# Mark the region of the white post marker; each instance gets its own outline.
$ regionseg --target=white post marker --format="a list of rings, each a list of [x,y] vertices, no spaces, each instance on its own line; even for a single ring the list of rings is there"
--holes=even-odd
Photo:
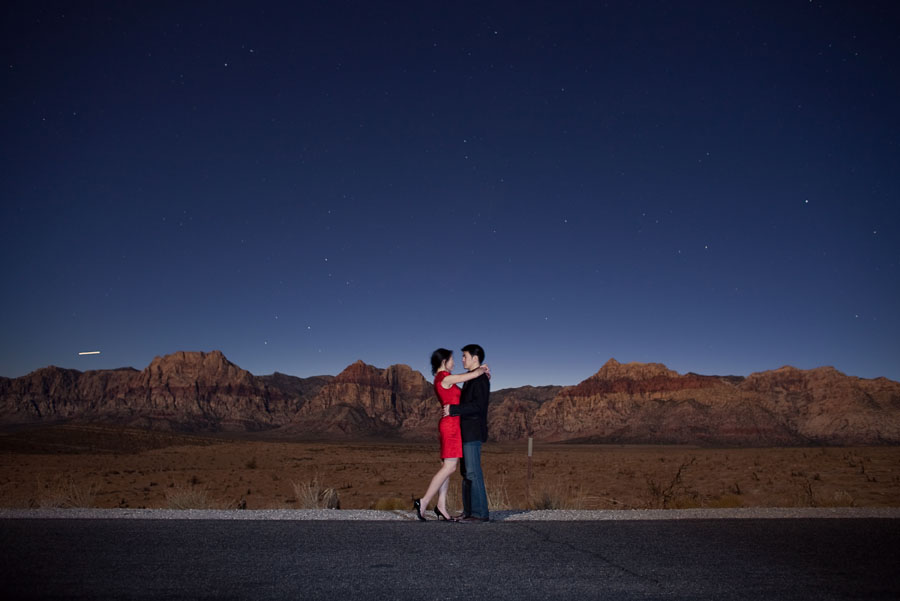
[[[527,454],[528,458],[527,471],[527,489],[526,494],[528,503],[531,499],[531,485],[533,472],[532,471],[532,459],[533,441],[533,437],[528,437],[528,449]]]

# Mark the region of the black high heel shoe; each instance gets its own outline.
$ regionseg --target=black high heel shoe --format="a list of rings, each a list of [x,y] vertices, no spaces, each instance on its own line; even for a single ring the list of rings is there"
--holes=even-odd
[[[420,499],[416,499],[413,504],[413,507],[416,512],[417,517],[419,521],[427,521],[425,517],[423,516],[421,512],[421,508]]]
[[[445,521],[454,521],[449,518],[445,515],[435,506],[433,510],[436,515],[437,515],[438,519],[438,521],[444,520]]]

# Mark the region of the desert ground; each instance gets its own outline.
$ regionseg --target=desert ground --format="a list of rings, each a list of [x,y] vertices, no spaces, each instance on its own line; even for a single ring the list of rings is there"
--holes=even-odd
[[[0,507],[197,508],[306,508],[337,505],[341,508],[409,509],[412,499],[422,496],[439,464],[437,444],[379,441],[347,443],[267,440],[258,436],[189,435],[105,426],[61,425],[26,428],[0,434]],[[680,446],[641,446],[574,444],[544,444],[535,440],[530,484],[526,443],[486,443],[482,459],[492,509],[562,508],[593,509],[838,506],[900,507],[900,447],[709,448]],[[451,509],[458,509],[459,474],[451,479]]]

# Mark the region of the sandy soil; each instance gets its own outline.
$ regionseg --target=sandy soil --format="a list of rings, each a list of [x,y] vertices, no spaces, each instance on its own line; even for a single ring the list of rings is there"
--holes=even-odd
[[[316,489],[335,488],[342,509],[407,509],[412,499],[421,496],[439,465],[438,445],[389,442],[336,443],[280,442],[232,437],[192,436],[108,427],[67,425],[0,433],[0,507],[94,506],[99,507],[164,508],[186,504],[197,507],[262,509],[310,507],[304,494],[314,482]],[[850,506],[861,507],[900,507],[900,447],[832,448],[739,448],[715,449],[678,446],[556,445],[535,443],[530,487],[525,443],[484,445],[483,462],[492,508],[630,509],[635,508]],[[459,474],[452,478],[451,500],[458,498]]]

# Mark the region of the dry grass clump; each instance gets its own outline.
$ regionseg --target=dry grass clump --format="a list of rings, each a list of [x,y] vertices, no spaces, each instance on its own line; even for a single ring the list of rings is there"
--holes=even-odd
[[[376,500],[372,508],[376,510],[409,510],[412,506],[412,502],[398,497],[383,497]]]
[[[291,481],[297,508],[304,509],[340,509],[340,502],[339,495],[336,489],[332,488],[323,488],[319,482],[318,477],[315,477],[311,480],[301,483]]]
[[[446,505],[449,513],[451,515],[457,514],[462,512],[462,502],[460,481],[453,477],[448,488]]]
[[[193,486],[180,486],[174,487],[166,492],[166,507],[169,509],[184,510],[193,509],[215,509],[222,508],[223,504],[215,502],[210,496],[206,487],[199,487]]]
[[[485,486],[489,510],[507,510],[512,508],[504,476],[500,476],[496,482],[489,482],[485,479]]]
[[[731,493],[726,493],[718,497],[710,500],[706,504],[707,507],[712,508],[736,508],[743,507],[744,504],[742,499],[737,494]]]
[[[814,487],[812,482],[808,477],[803,482],[799,484],[799,493],[795,495],[793,501],[795,506],[802,507],[856,507],[855,498],[847,491],[842,489],[833,492],[831,496],[822,496],[820,487]]]
[[[573,509],[578,509],[580,504],[577,498],[562,494],[558,490],[544,488],[534,495],[530,501],[530,508],[537,510],[550,510]]]
[[[82,508],[93,507],[97,492],[96,486],[92,483],[85,485],[77,484],[70,475],[65,477],[59,476],[51,482],[44,484],[39,478],[37,486],[39,493],[39,497],[36,502],[37,506],[43,508]]]
[[[690,491],[686,494],[680,495],[673,498],[665,508],[672,509],[695,509],[703,506],[700,495],[694,491]]]
[[[530,506],[532,509],[541,510],[562,509],[564,504],[563,500],[555,491],[547,489],[543,489],[531,499]]]
[[[836,507],[855,507],[855,499],[850,493],[845,490],[838,490],[833,493],[832,498],[823,504],[823,506]]]
[[[586,502],[586,498],[580,488],[575,489],[570,485],[565,485],[561,479],[554,485],[543,484],[532,496],[529,500],[529,508],[537,510],[560,510],[569,509],[574,510],[583,509]]]

